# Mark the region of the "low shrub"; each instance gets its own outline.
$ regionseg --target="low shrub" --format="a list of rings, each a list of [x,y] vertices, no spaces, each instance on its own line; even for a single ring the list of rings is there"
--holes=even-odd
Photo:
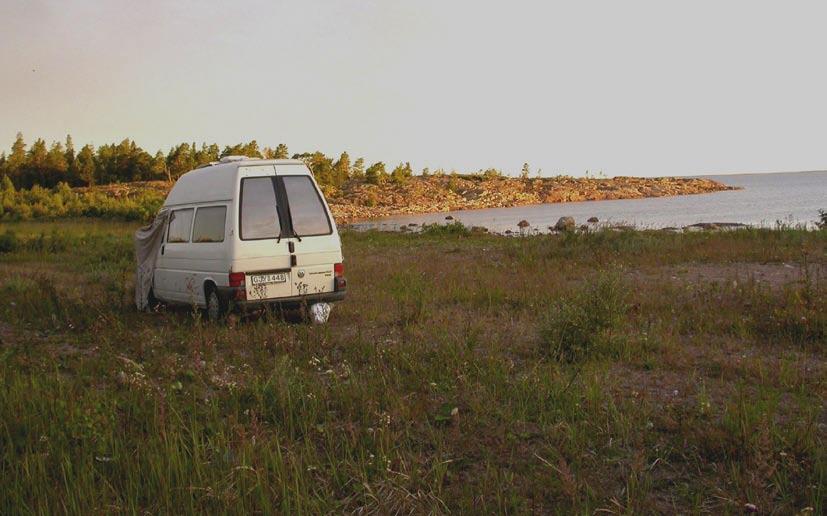
[[[540,325],[541,351],[545,356],[560,362],[577,362],[583,360],[596,353],[602,348],[612,347],[619,336],[615,331],[622,326],[624,317],[628,310],[626,288],[618,274],[604,272],[589,280],[576,292],[557,301]]]
[[[810,278],[805,278],[804,284],[786,286],[779,294],[766,295],[763,303],[748,303],[751,312],[754,330],[757,335],[779,339],[801,345],[812,343],[823,343],[827,341],[827,290],[819,284],[811,282]]]
[[[158,210],[164,201],[164,194],[154,190],[139,191],[133,195],[117,198],[102,192],[77,192],[64,183],[60,184],[51,190],[36,185],[30,189],[14,189],[8,188],[0,190],[0,216],[1,220],[20,221],[39,219],[53,219],[71,217],[94,217],[125,220],[149,220]]]
[[[423,224],[422,227],[421,234],[432,236],[468,236],[472,234],[471,230],[462,223],[458,221],[455,221],[444,225],[436,223],[432,224]]]
[[[19,242],[15,233],[11,230],[7,230],[4,234],[0,235],[0,253],[8,253],[13,252],[17,250],[19,246]]]

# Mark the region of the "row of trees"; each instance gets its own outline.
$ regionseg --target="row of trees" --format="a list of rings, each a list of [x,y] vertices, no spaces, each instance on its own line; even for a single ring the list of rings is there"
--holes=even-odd
[[[173,147],[165,154],[159,150],[153,155],[141,148],[132,139],[125,139],[118,144],[108,144],[97,147],[87,144],[76,152],[72,137],[67,135],[65,142],[57,141],[49,145],[39,137],[29,147],[25,142],[22,134],[18,133],[9,153],[0,153],[0,177],[8,177],[15,187],[28,189],[36,185],[51,188],[61,183],[77,186],[153,180],[174,180],[187,171],[229,155],[243,155],[268,159],[284,159],[290,157],[286,144],[260,149],[256,141],[221,148],[216,144],[183,143]],[[403,182],[414,175],[410,163],[401,163],[389,172],[382,161],[366,167],[364,159],[359,158],[352,162],[348,153],[344,151],[337,160],[318,152],[293,154],[292,158],[305,161],[320,184],[326,187],[339,187],[350,179],[377,184],[387,181]],[[422,175],[429,175],[426,167]]]

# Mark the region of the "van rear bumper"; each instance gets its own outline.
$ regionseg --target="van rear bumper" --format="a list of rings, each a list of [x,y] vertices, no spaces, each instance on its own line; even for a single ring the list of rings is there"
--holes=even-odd
[[[346,291],[337,291],[287,297],[250,300],[240,300],[236,299],[237,287],[217,287],[218,294],[225,300],[240,308],[251,307],[249,308],[271,305],[281,306],[287,308],[298,307],[304,304],[311,304],[321,302],[334,302],[343,301],[346,296]]]

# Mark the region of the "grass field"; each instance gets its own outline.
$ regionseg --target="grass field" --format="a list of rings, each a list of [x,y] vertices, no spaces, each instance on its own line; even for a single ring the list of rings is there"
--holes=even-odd
[[[335,307],[327,326],[296,325],[273,315],[212,326],[188,308],[141,314],[132,307],[132,224],[71,222],[2,224],[0,232],[0,513],[364,512],[715,513],[824,513],[827,509],[827,409],[827,233],[784,229],[706,233],[620,232],[508,238],[433,228],[423,234],[345,233],[343,239],[350,298]]]

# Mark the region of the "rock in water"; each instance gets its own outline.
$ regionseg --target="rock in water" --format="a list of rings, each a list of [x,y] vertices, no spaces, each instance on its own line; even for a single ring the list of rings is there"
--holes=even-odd
[[[570,231],[575,229],[576,223],[573,217],[568,216],[564,216],[559,219],[555,225],[555,229],[559,231]]]
[[[450,215],[449,215],[445,217],[445,220],[454,220],[454,217]]]
[[[598,218],[593,216],[594,217],[590,217],[587,221],[589,223],[598,223],[599,221],[599,219]]]
[[[524,220],[519,221],[517,225],[520,229],[528,227],[530,225],[528,221]]]

